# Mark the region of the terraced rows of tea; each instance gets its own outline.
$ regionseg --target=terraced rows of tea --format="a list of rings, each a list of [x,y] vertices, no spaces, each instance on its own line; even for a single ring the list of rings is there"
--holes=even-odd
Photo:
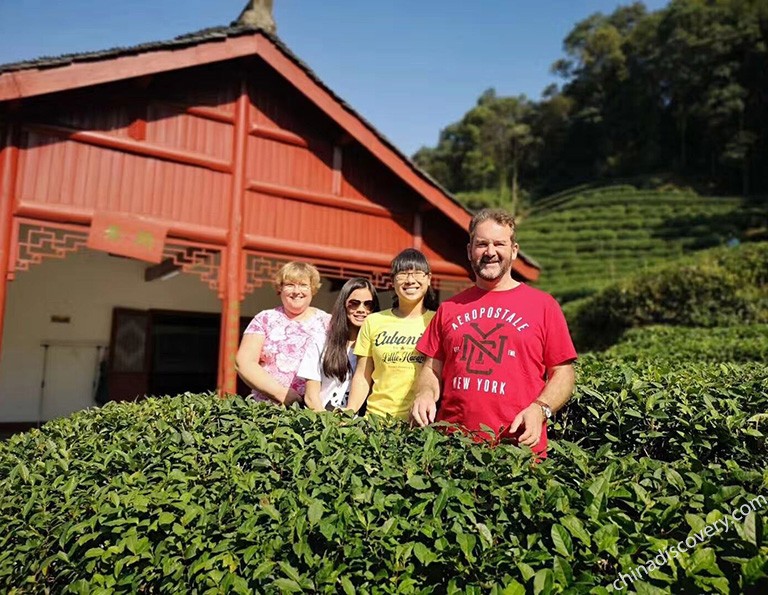
[[[522,250],[541,264],[542,272],[539,287],[566,301],[585,296],[627,275],[679,257],[686,253],[743,239],[747,231],[757,226],[766,213],[738,198],[703,197],[693,194],[640,190],[625,186],[614,186],[595,190],[585,190],[554,196],[537,203],[535,210],[519,224],[519,242]]]

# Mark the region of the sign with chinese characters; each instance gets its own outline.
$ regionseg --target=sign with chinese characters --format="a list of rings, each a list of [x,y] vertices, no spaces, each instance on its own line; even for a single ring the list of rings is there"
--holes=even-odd
[[[153,221],[149,221],[136,216],[104,212],[96,212],[93,217],[87,243],[89,248],[159,264],[163,258],[163,249],[167,232],[167,227]]]

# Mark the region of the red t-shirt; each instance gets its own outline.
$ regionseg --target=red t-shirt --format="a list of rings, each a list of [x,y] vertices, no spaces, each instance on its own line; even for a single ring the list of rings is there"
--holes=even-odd
[[[473,432],[478,439],[489,439],[490,435],[481,431],[481,424],[490,427],[500,439],[515,438],[507,432],[516,415],[538,398],[546,383],[546,368],[569,362],[577,357],[562,310],[556,300],[545,292],[521,284],[512,289],[503,291],[488,291],[473,287],[443,302],[417,345],[417,349],[429,357],[442,361],[442,393],[438,405],[437,421],[451,422]],[[533,450],[538,453],[546,451],[546,422],[542,438]]]

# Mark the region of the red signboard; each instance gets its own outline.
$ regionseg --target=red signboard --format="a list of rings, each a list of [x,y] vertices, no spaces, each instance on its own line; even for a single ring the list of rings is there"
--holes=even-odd
[[[152,221],[145,220],[140,217],[122,214],[96,212],[93,217],[87,244],[89,248],[156,263],[162,262],[163,254],[163,249],[167,232],[167,227]]]

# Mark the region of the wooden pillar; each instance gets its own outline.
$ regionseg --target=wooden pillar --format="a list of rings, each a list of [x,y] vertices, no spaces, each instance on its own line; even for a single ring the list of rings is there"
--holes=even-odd
[[[219,359],[219,377],[218,382],[220,394],[235,393],[236,385],[235,357],[239,343],[239,329],[240,307],[244,282],[243,246],[244,240],[243,222],[245,191],[245,173],[248,133],[249,129],[248,125],[250,101],[245,76],[244,76],[235,109],[235,120],[233,132],[233,169],[229,201],[229,217],[226,252],[223,264],[225,268],[222,307],[221,332]]]
[[[0,139],[0,193],[0,354],[2,349],[2,342],[8,282],[8,269],[14,265],[11,261],[14,246],[11,245],[16,182],[18,167],[19,150],[15,124],[9,122],[5,139]]]
[[[417,210],[414,214],[413,225],[413,248],[421,250],[423,241],[422,234],[422,217],[421,212]]]

